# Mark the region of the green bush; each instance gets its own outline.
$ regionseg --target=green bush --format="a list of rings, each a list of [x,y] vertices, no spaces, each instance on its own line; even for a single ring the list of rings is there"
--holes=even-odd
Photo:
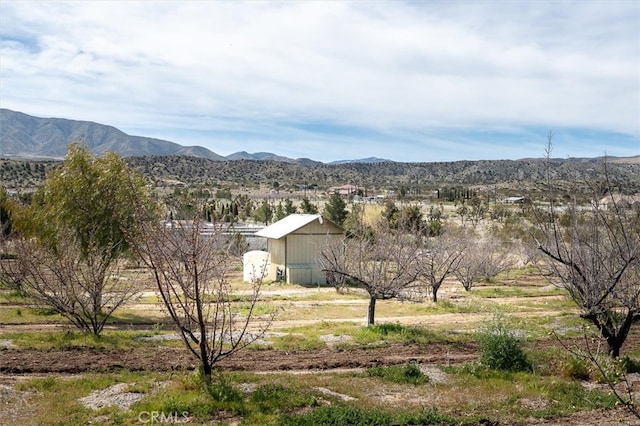
[[[252,394],[249,399],[251,405],[261,413],[270,414],[275,414],[288,411],[299,408],[317,406],[318,402],[316,398],[304,392],[278,384],[269,384],[258,387]]]
[[[337,426],[372,426],[439,425],[439,426],[469,424],[453,418],[440,414],[434,409],[427,409],[414,413],[395,414],[377,409],[365,409],[353,407],[338,406],[325,406],[317,408],[310,412],[298,415],[291,415],[281,418],[278,424],[280,426],[334,425]]]
[[[366,371],[369,376],[382,378],[382,379],[396,383],[403,384],[421,384],[429,381],[428,376],[424,375],[417,364],[412,362],[401,365],[372,367],[367,369]]]
[[[632,358],[628,357],[630,356],[625,356],[622,360],[623,367],[625,372],[628,373],[640,373],[640,360]]]
[[[627,357],[618,359],[613,359],[607,355],[597,355],[592,361],[587,355],[571,354],[563,363],[562,373],[565,377],[569,377],[578,380],[588,380],[603,383],[617,383],[626,373],[637,373],[640,369],[640,363],[636,360]]]
[[[200,372],[199,378],[203,383],[208,393],[214,401],[226,403],[227,402],[242,402],[243,396],[240,390],[236,389],[226,375],[219,371],[215,371],[211,379],[211,383],[206,383],[202,372]]]
[[[482,364],[489,368],[493,369],[513,372],[526,371],[531,371],[532,367],[522,347],[522,341],[516,335],[515,331],[510,328],[502,315],[497,314],[492,321],[479,332],[479,340]]]
[[[570,355],[562,364],[562,372],[563,376],[577,380],[590,380],[591,374],[591,364],[584,357],[580,357],[575,355]]]
[[[599,383],[616,383],[622,379],[628,370],[628,365],[626,364],[624,359],[614,359],[607,355],[602,354],[595,357],[595,361],[591,360],[593,375],[592,379]]]

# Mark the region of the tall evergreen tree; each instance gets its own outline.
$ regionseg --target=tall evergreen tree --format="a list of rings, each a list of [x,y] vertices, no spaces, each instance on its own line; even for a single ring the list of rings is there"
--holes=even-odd
[[[304,197],[301,203],[301,207],[302,213],[307,214],[317,214],[318,212],[318,207],[312,204],[311,203],[307,197]]]
[[[324,213],[327,219],[341,226],[345,221],[349,212],[346,209],[346,203],[342,197],[338,193],[334,193],[330,198],[324,209]]]

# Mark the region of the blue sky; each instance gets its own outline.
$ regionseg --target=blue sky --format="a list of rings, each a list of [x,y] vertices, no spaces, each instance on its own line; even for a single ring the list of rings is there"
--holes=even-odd
[[[128,133],[171,140],[184,145],[202,145],[223,156],[239,151],[268,152],[295,158],[305,157],[320,161],[377,157],[400,161],[443,161],[493,159],[512,159],[543,156],[548,132],[554,132],[553,157],[640,156],[640,2],[633,0],[585,1],[398,1],[192,1],[106,1],[66,2],[1,0],[0,5],[0,106],[37,116],[87,120],[112,125]]]

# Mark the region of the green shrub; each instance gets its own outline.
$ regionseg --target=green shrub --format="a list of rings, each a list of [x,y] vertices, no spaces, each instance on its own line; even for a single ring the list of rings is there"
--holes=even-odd
[[[360,332],[356,337],[356,341],[363,342],[371,339],[395,342],[408,343],[425,344],[439,341],[443,341],[443,337],[438,335],[432,331],[422,327],[414,326],[410,326],[394,323],[383,323],[365,327]]]
[[[522,341],[516,335],[515,331],[508,326],[502,315],[497,314],[492,321],[485,328],[480,331],[479,340],[482,364],[492,369],[514,372],[523,371],[531,371],[531,365],[522,347]]]
[[[618,358],[614,359],[607,355],[602,354],[595,357],[595,362],[591,361],[593,373],[592,379],[599,383],[617,383],[625,374],[627,367],[623,359]]]
[[[467,424],[451,417],[439,414],[436,409],[427,409],[414,413],[405,413],[395,414],[377,409],[366,409],[351,407],[336,405],[338,406],[325,406],[317,408],[310,412],[298,415],[290,415],[282,417],[277,425],[282,426],[332,425],[339,426],[372,426],[439,425],[441,426]]]
[[[628,357],[630,356],[624,356],[621,361],[623,365],[624,371],[627,373],[640,373],[640,360],[632,358]]]
[[[577,380],[589,380],[591,376],[591,366],[590,362],[583,357],[578,356],[573,354],[563,361],[561,370],[563,376]]]
[[[284,426],[295,426],[320,425],[361,426],[388,425],[392,425],[392,418],[390,414],[377,410],[370,410],[341,406],[324,406],[305,414],[294,416],[285,416],[280,420],[279,425]]]
[[[429,381],[428,376],[424,375],[417,364],[412,362],[402,365],[386,366],[372,367],[367,369],[366,371],[369,376],[382,378],[382,379],[396,383],[403,384],[421,384]]]
[[[221,371],[216,371],[211,378],[211,382],[207,384],[201,371],[199,377],[202,380],[207,392],[215,402],[237,402],[242,401],[243,397],[242,392],[234,387],[229,379]]]
[[[562,373],[565,377],[569,377],[578,380],[589,380],[601,383],[616,383],[627,373],[634,373],[640,371],[640,363],[627,357],[618,359],[613,359],[607,355],[599,355],[595,357],[595,361],[590,359],[587,355],[571,354],[563,363]]]
[[[315,397],[304,392],[277,384],[269,384],[258,387],[251,395],[249,399],[251,405],[257,409],[260,413],[273,414],[290,411],[297,408],[318,406],[318,402]]]

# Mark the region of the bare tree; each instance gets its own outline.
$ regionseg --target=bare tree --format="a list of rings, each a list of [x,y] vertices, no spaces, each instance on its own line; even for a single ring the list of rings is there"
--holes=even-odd
[[[417,243],[420,238],[413,235],[395,231],[390,229],[386,221],[380,221],[372,234],[365,232],[357,234],[350,234],[339,240],[328,240],[326,246],[322,249],[319,261],[322,271],[330,277],[364,289],[369,296],[369,302],[367,318],[367,324],[372,326],[375,322],[375,310],[377,300],[386,300],[401,297],[416,280],[418,273]]]
[[[486,214],[488,209],[486,203],[482,201],[480,197],[476,196],[471,199],[469,203],[471,207],[469,212],[468,217],[472,225],[475,229],[479,223],[479,222],[483,220]]]
[[[487,281],[493,279],[501,272],[508,268],[509,264],[507,253],[500,241],[493,237],[489,236],[482,236],[473,231],[465,230],[457,237],[465,241],[463,250],[457,267],[453,272],[463,286],[465,290],[469,291],[478,280],[483,280]]]
[[[463,286],[466,291],[471,291],[476,281],[482,276],[483,262],[484,260],[482,254],[483,254],[479,245],[471,244],[466,249],[460,260],[460,262],[454,273],[457,278]]]
[[[546,255],[549,261],[546,265],[550,274],[556,277],[582,311],[581,316],[591,322],[598,330],[607,343],[611,357],[617,358],[633,324],[640,319],[640,208],[620,206],[609,189],[611,185],[605,184],[605,192],[610,194],[602,200],[596,199],[601,191],[595,192],[595,197],[587,207],[578,205],[576,201],[560,215],[558,210],[552,203],[549,211],[539,216],[538,223],[541,233],[537,241],[538,249]]]
[[[456,213],[460,216],[461,222],[461,224],[464,228],[465,224],[465,218],[469,213],[469,207],[466,205],[465,200],[462,200],[462,204],[456,209]]]
[[[243,306],[232,303],[231,285],[227,277],[239,260],[233,255],[234,239],[226,237],[222,226],[215,224],[204,229],[201,217],[197,212],[192,221],[174,221],[147,227],[146,237],[138,242],[138,249],[146,264],[150,267],[163,302],[187,349],[200,361],[205,385],[211,384],[212,372],[216,363],[246,347],[264,335],[271,323],[273,316],[269,314],[265,320],[258,321],[255,314],[266,266],[256,277],[250,285],[250,296]]]
[[[121,306],[137,294],[138,290],[136,275],[133,271],[129,271],[129,277],[122,273],[125,260],[115,260],[110,256],[106,256],[104,252],[116,249],[103,244],[84,245],[69,231],[67,238],[62,240],[54,247],[42,244],[35,239],[15,239],[11,245],[15,259],[9,262],[3,262],[3,268],[6,275],[20,280],[21,289],[33,298],[37,303],[54,309],[81,330],[99,336],[107,321],[117,308]]]
[[[459,265],[464,251],[464,247],[460,239],[448,233],[435,237],[429,237],[425,239],[423,247],[419,250],[420,264],[420,272],[419,276],[424,279],[423,288],[431,293],[433,302],[437,302],[437,292],[446,278],[454,273]]]
[[[500,242],[493,238],[488,236],[482,237],[468,232],[465,236],[466,244],[458,264],[454,271],[455,276],[462,284],[466,291],[470,291],[477,280],[483,280],[487,281],[494,278],[509,267],[509,257],[505,249]]]

